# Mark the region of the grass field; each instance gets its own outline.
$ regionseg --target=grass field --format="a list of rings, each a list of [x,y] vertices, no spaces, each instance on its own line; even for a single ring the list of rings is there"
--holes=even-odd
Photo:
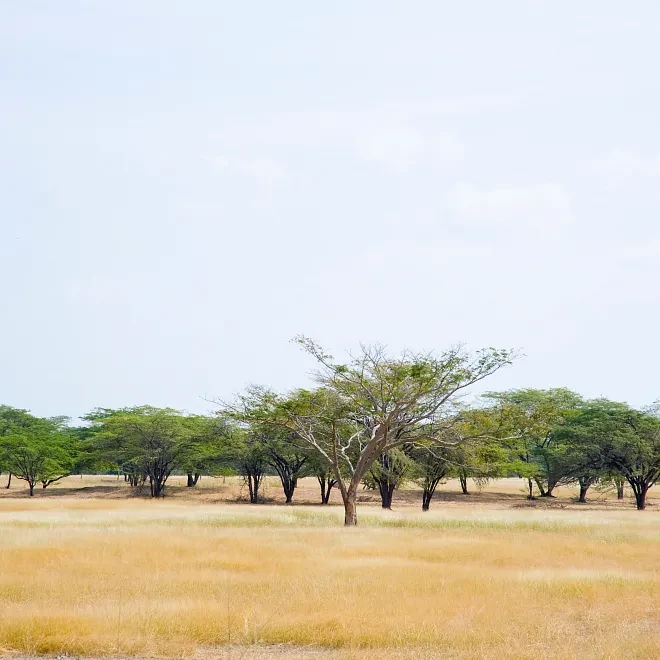
[[[305,506],[280,506],[274,483],[266,490],[276,503],[254,506],[231,503],[241,495],[235,480],[205,480],[197,490],[173,487],[169,499],[157,502],[131,497],[129,490],[111,478],[72,478],[32,499],[23,497],[22,485],[0,495],[0,653],[234,658],[578,658],[660,658],[660,519],[653,498],[647,511],[638,513],[628,500],[620,505],[610,494],[597,494],[588,506],[573,503],[573,490],[560,490],[557,500],[526,505],[522,481],[502,480],[468,497],[456,494],[456,484],[445,485],[428,513],[420,513],[417,491],[402,492],[390,513],[368,501],[359,506],[360,528],[343,529],[341,507],[310,506],[317,496],[313,481],[307,479],[295,496]]]

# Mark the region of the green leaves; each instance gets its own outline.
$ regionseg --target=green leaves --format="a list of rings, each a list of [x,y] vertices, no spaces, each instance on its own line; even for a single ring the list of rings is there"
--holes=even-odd
[[[78,436],[66,424],[67,418],[42,419],[32,416],[27,411],[14,409],[7,406],[0,406],[0,461],[5,470],[12,472],[16,477],[27,482],[31,492],[37,482],[42,482],[45,487],[51,483],[71,473],[79,459],[81,449]]]

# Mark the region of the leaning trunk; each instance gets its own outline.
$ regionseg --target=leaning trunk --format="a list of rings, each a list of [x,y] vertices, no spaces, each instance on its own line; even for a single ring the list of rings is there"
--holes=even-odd
[[[426,476],[423,486],[422,511],[429,511],[431,501],[437,487],[440,482],[442,477],[434,477]]]
[[[549,482],[547,491],[542,483],[539,478],[535,478],[535,482],[539,491],[541,497],[550,497],[552,492],[553,487]]]
[[[11,486],[12,477],[12,473],[10,472],[9,471],[7,486],[6,484],[6,489],[9,489]]]

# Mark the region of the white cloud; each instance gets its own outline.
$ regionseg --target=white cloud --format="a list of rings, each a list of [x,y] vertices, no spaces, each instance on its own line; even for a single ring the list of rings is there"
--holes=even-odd
[[[214,138],[221,147],[231,150],[266,149],[280,151],[295,149],[312,150],[327,149],[342,150],[361,160],[378,164],[389,170],[400,173],[425,160],[433,159],[434,163],[454,162],[463,157],[464,149],[462,143],[456,134],[424,124],[429,118],[438,119],[428,108],[420,109],[357,108],[351,110],[286,113],[232,123],[222,130],[215,133]]]
[[[626,149],[614,149],[605,156],[595,162],[594,167],[595,171],[599,174],[615,178],[640,177],[660,177],[660,157],[652,156],[647,156],[632,150]]]
[[[527,228],[535,233],[553,234],[570,223],[572,218],[570,200],[564,189],[559,185],[548,183],[525,187],[509,186],[482,187],[466,183],[460,183],[455,186],[448,196],[447,209],[460,227],[486,229],[510,229],[523,230]]]
[[[263,156],[246,159],[237,159],[215,158],[215,165],[219,170],[235,173],[254,180],[260,184],[269,187],[284,185],[290,181],[290,176],[282,164],[272,158]]]
[[[440,159],[444,162],[461,159],[463,152],[463,146],[456,136],[449,134],[425,136],[418,131],[408,127],[385,126],[375,129],[366,129],[354,135],[354,147],[359,157],[367,161],[376,162],[397,173],[404,172],[425,158],[433,156],[435,160]]]

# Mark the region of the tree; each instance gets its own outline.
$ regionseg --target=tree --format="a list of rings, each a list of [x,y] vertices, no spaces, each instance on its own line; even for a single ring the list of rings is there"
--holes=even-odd
[[[325,505],[329,503],[332,489],[337,485],[337,481],[335,477],[334,472],[331,467],[323,458],[322,460],[317,452],[308,451],[308,462],[306,470],[309,475],[316,477],[320,488],[321,504]]]
[[[6,405],[0,405],[0,473],[4,472],[8,472],[7,489],[11,487],[12,473],[9,468],[10,460],[9,447],[7,437],[35,425],[39,424],[40,419],[32,415],[26,410],[14,408]]]
[[[411,459],[402,448],[396,448],[386,452],[382,453],[373,463],[365,479],[370,485],[373,484],[379,491],[381,498],[381,504],[383,509],[391,509],[394,490],[402,485],[412,471],[413,463]]]
[[[429,511],[431,501],[438,485],[447,477],[451,468],[451,445],[425,445],[419,444],[411,448],[410,455],[414,461],[413,474],[413,479],[422,489],[422,511]]]
[[[529,494],[528,498],[533,500],[533,482],[535,483],[542,497],[553,497],[553,489],[568,478],[565,449],[554,432],[556,428],[575,412],[581,401],[580,396],[566,389],[559,388],[550,390],[527,389],[512,390],[500,393],[488,393],[484,398],[497,402],[501,407],[501,414],[508,431],[508,446],[512,454],[511,465],[519,474],[528,480]]]
[[[314,390],[299,390],[287,397],[261,387],[251,387],[232,404],[224,406],[227,413],[243,424],[266,423],[288,429],[315,451],[334,472],[345,508],[345,526],[357,525],[357,495],[360,484],[374,463],[382,454],[407,444],[422,441],[441,444],[443,433],[460,419],[454,403],[458,394],[510,363],[514,357],[510,351],[488,349],[471,354],[460,347],[450,349],[437,356],[430,353],[405,353],[398,358],[389,358],[382,347],[363,346],[359,355],[350,358],[347,364],[338,363],[311,340],[302,337],[297,340],[320,366],[316,376],[319,387]]]
[[[320,469],[315,473],[321,490],[321,504],[326,505],[329,503],[332,489],[337,485],[337,481],[331,469],[328,468],[324,469]]]
[[[619,413],[623,411],[619,404],[603,399],[581,401],[572,414],[566,417],[561,424],[552,431],[555,443],[562,448],[564,469],[567,477],[576,480],[579,485],[579,502],[584,503],[590,487],[601,479],[609,477],[606,461],[608,453],[608,446],[614,436],[621,432]]]
[[[236,430],[232,436],[232,442],[227,451],[227,457],[239,475],[243,477],[248,488],[250,503],[254,504],[259,502],[260,489],[268,467],[268,453],[260,435],[249,430]]]
[[[187,487],[195,487],[202,475],[215,475],[220,471],[226,447],[229,442],[232,431],[226,421],[218,417],[209,417],[198,415],[187,416],[187,421],[193,441],[188,452],[186,452],[183,462],[182,469],[187,475]]]
[[[44,488],[72,473],[78,457],[75,436],[65,428],[63,417],[54,419],[39,419],[23,427],[14,427],[12,431],[3,437],[4,452],[8,468],[16,478],[26,481],[30,496],[34,496],[34,489],[37,483],[41,482]]]
[[[303,471],[309,460],[309,450],[306,446],[302,446],[296,435],[285,429],[275,426],[262,426],[259,430],[262,442],[267,452],[267,463],[277,473],[284,492],[286,503],[291,505],[298,479],[305,475]]]
[[[136,486],[140,475],[149,480],[151,497],[163,497],[166,483],[173,470],[179,469],[184,466],[199,439],[195,432],[194,424],[179,411],[168,408],[162,409],[149,406],[142,406],[117,410],[100,409],[87,416],[88,420],[102,428],[98,438],[107,454],[117,465],[121,466],[135,478]]]
[[[610,415],[614,422],[609,444],[605,449],[606,453],[605,461],[609,468],[615,470],[626,478],[633,492],[638,510],[645,510],[648,490],[660,479],[660,413],[657,405],[645,410],[636,410],[624,404],[610,404]]]

